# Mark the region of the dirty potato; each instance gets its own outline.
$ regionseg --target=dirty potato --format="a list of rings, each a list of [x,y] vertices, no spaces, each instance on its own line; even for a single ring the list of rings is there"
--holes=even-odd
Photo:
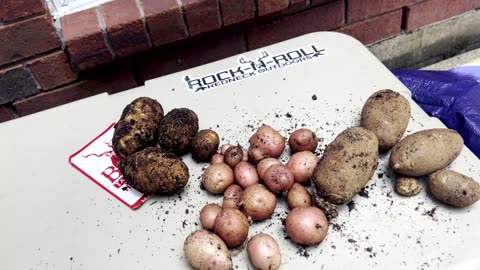
[[[455,207],[461,208],[469,206],[478,201],[480,197],[480,184],[471,178],[452,170],[444,169],[436,172],[430,175],[428,180],[429,188],[433,196],[442,202]]]
[[[194,111],[187,108],[181,108],[177,109],[174,109],[165,115],[165,117],[160,121],[158,131],[158,142],[161,147],[166,150],[180,156],[187,153],[190,149],[190,146],[193,139],[199,128],[198,118]]]
[[[401,138],[405,132],[410,118],[411,109],[408,100],[397,92],[388,89],[376,92],[368,98],[362,110],[361,117],[361,126],[375,133],[379,141],[379,145],[380,149],[389,149],[395,145]]]
[[[159,194],[176,192],[182,189],[187,184],[189,177],[189,170],[185,163],[179,158],[173,154],[165,151],[157,147],[150,147],[135,153],[120,161],[118,166],[128,184],[139,191],[148,194]]]
[[[416,132],[406,137],[396,144],[392,149],[389,161],[390,167],[397,173],[407,176],[417,177],[420,176],[425,176],[444,168],[452,162],[460,153],[463,147],[463,139],[456,131],[444,128],[445,129],[432,129]]]
[[[229,251],[224,241],[220,237],[215,234],[205,230],[197,230],[189,235],[184,242],[183,250],[188,263],[195,269],[205,270],[210,269],[216,269],[229,270],[233,269],[232,259]]]
[[[210,160],[216,153],[218,149],[220,140],[218,134],[214,131],[210,129],[206,129],[198,132],[193,138],[191,146],[192,158],[197,161],[202,162],[210,161]]]
[[[140,97],[131,102],[130,104],[125,107],[119,120],[116,124],[114,134],[112,140],[112,146],[113,150],[118,157],[124,158],[131,154],[150,146],[155,145],[157,140],[157,131],[160,120],[164,117],[164,112],[160,103],[153,99],[146,97]]]
[[[361,127],[353,127],[344,131],[331,143],[326,147],[323,157],[315,169],[312,182],[314,183],[317,195],[330,203],[339,204],[350,201],[372,177],[378,162],[378,139],[374,133]]]
[[[422,188],[422,186],[419,181],[415,178],[403,177],[399,177],[396,182],[396,187],[395,185],[396,190],[400,195],[408,197],[416,195],[421,192]]]

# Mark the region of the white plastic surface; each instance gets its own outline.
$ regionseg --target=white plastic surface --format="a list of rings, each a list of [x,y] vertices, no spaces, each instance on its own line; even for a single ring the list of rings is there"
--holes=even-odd
[[[198,220],[199,211],[205,204],[213,202],[221,203],[221,197],[212,195],[200,189],[200,177],[205,164],[194,164],[189,155],[184,157],[191,174],[189,183],[183,192],[174,196],[155,196],[136,211],[131,210],[77,171],[68,165],[68,157],[96,136],[119,117],[123,108],[136,97],[147,96],[157,99],[167,111],[177,107],[189,107],[198,114],[201,128],[214,128],[221,136],[222,142],[239,143],[245,146],[254,129],[263,123],[271,125],[286,136],[295,129],[304,126],[315,131],[322,140],[320,152],[345,128],[359,124],[360,111],[365,100],[376,90],[390,88],[409,97],[409,91],[359,42],[347,36],[335,33],[315,33],[265,48],[274,55],[314,44],[328,49],[328,54],[312,61],[267,73],[238,83],[195,94],[187,90],[182,78],[187,74],[193,77],[202,76],[239,65],[235,57],[147,82],[146,86],[111,96],[101,95],[0,125],[0,167],[2,188],[0,192],[0,249],[2,269],[189,269],[183,257],[183,242],[187,235],[200,227]],[[383,154],[375,176],[367,185],[368,197],[355,196],[352,211],[346,205],[339,207],[339,216],[330,227],[327,238],[319,246],[303,248],[287,240],[282,221],[287,215],[287,207],[281,198],[273,218],[251,225],[249,237],[260,231],[272,234],[281,245],[283,269],[480,269],[480,235],[480,204],[460,210],[447,207],[432,199],[424,189],[417,197],[405,198],[398,196],[392,187],[395,177],[386,164],[389,154]],[[479,180],[480,176],[480,161],[465,147],[463,153],[450,167]],[[412,112],[408,133],[424,129],[444,126],[436,119],[430,118],[411,100]],[[243,249],[233,251],[234,269],[253,269]],[[253,59],[258,55],[256,50],[243,55]],[[284,162],[288,157],[288,148],[282,158]]]

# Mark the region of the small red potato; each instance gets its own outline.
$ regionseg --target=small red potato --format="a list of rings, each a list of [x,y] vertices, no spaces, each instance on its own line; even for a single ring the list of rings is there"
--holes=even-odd
[[[208,204],[201,209],[200,214],[200,221],[201,223],[203,228],[207,230],[214,230],[215,220],[218,214],[222,211],[222,207],[218,206],[220,205],[215,204],[211,203],[213,204]]]
[[[211,159],[210,163],[211,165],[220,163],[224,163],[224,156],[221,154],[214,154]]]
[[[221,153],[223,156],[228,149],[229,148],[233,146],[234,145],[228,144],[223,144],[220,149],[221,151]]]
[[[233,208],[224,208],[221,212],[217,217],[215,223],[215,233],[222,238],[226,245],[230,248],[236,247],[242,244],[246,239],[248,235],[249,227],[249,223],[247,218],[242,212],[237,209]]]
[[[248,186],[259,182],[259,179],[257,171],[251,164],[245,161],[242,161],[235,166],[234,171],[234,177],[236,182],[243,188],[249,187]]]
[[[291,188],[294,183],[294,176],[291,170],[287,166],[280,164],[282,165],[273,165],[266,170],[264,178],[265,185],[269,188],[268,189],[275,193],[279,193],[287,190]]]
[[[231,168],[235,168],[235,166],[243,160],[243,151],[242,147],[238,146],[233,146],[229,148],[225,151],[224,158],[225,163],[231,167]]]
[[[225,190],[224,195],[222,208],[237,208],[237,210],[240,206],[242,196],[243,192],[242,188],[238,185],[234,184],[232,184]]]
[[[275,209],[277,203],[277,199],[274,193],[270,192],[264,185],[260,184],[254,184],[249,186],[243,191],[242,198],[242,204],[241,209],[244,214],[248,217],[255,221],[263,220],[270,217],[273,213]]]
[[[309,193],[305,187],[300,184],[296,183],[294,183],[292,187],[288,190],[287,196],[287,200],[288,206],[292,209],[298,207],[306,207],[311,206],[312,202],[310,193]]]
[[[286,165],[293,173],[295,182],[299,183],[303,185],[309,183],[313,175],[315,169],[319,161],[319,159],[312,152],[306,151],[302,151],[294,154],[290,158]]]
[[[309,129],[303,128],[295,131],[291,134],[288,143],[293,153],[304,151],[315,152],[316,149],[318,144],[318,139],[314,132]]]
[[[234,183],[234,175],[233,171],[227,164],[223,163],[215,164],[208,167],[205,171],[202,176],[202,182],[204,187],[210,192],[214,194],[222,194],[226,189],[229,186]]]
[[[257,165],[257,171],[259,178],[263,180],[264,178],[265,172],[270,166],[280,164],[282,163],[277,159],[275,158],[264,158],[266,159],[262,159]]]
[[[225,243],[220,237],[206,230],[197,230],[189,235],[184,242],[184,253],[188,263],[195,269],[220,269],[231,270],[233,267],[231,256]]]
[[[261,160],[268,157],[278,158],[283,152],[285,148],[285,138],[277,131],[271,127],[267,125],[263,125],[259,128],[258,128],[255,134],[253,134],[249,140],[250,144],[249,151],[249,155],[251,159],[254,163],[258,163]]]
[[[271,236],[267,234],[263,233],[259,233],[251,238],[248,242],[247,247],[247,252],[250,260],[252,264],[256,269],[261,270],[275,270],[279,268],[281,263],[281,254],[279,246],[275,239]]]
[[[306,245],[314,245],[318,244],[323,241],[327,234],[328,230],[328,223],[327,219],[325,215],[319,208],[315,207],[298,207],[291,210],[291,212],[287,215],[286,224],[286,228],[288,236],[295,242],[299,244]]]

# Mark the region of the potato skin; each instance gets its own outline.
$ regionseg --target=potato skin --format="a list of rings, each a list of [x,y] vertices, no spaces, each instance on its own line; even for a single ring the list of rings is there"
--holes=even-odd
[[[159,123],[165,114],[160,103],[153,99],[146,97],[140,97],[131,102],[130,104],[125,107],[119,120],[116,124],[114,134],[112,140],[112,147],[117,156],[121,158],[124,158],[131,154],[150,146],[155,146],[157,139],[157,131]]]
[[[340,204],[350,201],[372,177],[378,163],[378,139],[374,133],[361,127],[354,127],[345,130],[335,138],[335,140],[326,147],[322,158],[315,169],[313,177],[313,182],[315,186],[317,195],[331,203]]]
[[[198,118],[194,111],[187,108],[181,108],[177,109],[174,109],[166,114],[164,118],[160,121],[158,131],[158,143],[162,148],[179,156],[187,153],[190,149],[191,143],[199,128]]]
[[[192,158],[197,161],[202,162],[210,161],[213,155],[217,152],[220,142],[218,134],[214,131],[209,129],[199,131],[192,140],[191,149],[192,154]]]
[[[150,147],[128,156],[126,159],[120,161],[118,165],[127,183],[139,191],[148,194],[160,194],[176,192],[184,188],[188,181],[189,177],[189,170],[185,163],[179,158],[173,154],[165,151],[157,147]]]
[[[411,115],[411,109],[408,100],[397,92],[388,89],[378,91],[371,95],[367,100],[362,110],[361,117],[361,126],[375,133],[379,141],[379,146],[381,150],[389,149],[395,145],[401,138],[405,132]]]
[[[439,200],[454,207],[463,208],[471,205],[478,201],[480,197],[480,184],[473,179],[452,170],[444,169],[436,172],[430,175],[428,182],[430,190],[433,196]]]
[[[233,265],[230,254],[226,245],[220,237],[213,233],[203,230],[199,230],[190,234],[186,239],[184,243],[184,254],[189,264],[195,269],[205,270],[210,269],[216,269],[229,270],[233,269]]]
[[[395,172],[403,175],[416,177],[421,176],[425,176],[444,168],[457,158],[463,147],[463,139],[456,131],[444,128],[445,129],[432,129],[416,132],[406,137],[396,144],[392,149],[389,161],[390,166]]]
[[[423,188],[419,181],[415,178],[405,177],[399,177],[396,182],[395,188],[398,194],[408,197],[418,195],[416,194],[420,193]]]

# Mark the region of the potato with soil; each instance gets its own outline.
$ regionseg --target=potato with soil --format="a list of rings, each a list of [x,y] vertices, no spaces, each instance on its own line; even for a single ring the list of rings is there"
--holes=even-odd
[[[396,188],[397,193],[398,193],[403,196],[410,197],[410,196],[414,196],[421,192],[422,188],[422,186],[419,181],[415,178],[405,177],[399,177],[396,182],[395,188]]]
[[[279,245],[273,237],[267,234],[263,233],[259,233],[254,236],[248,241],[247,248],[247,252],[250,260],[255,269],[262,270],[275,270],[279,268],[281,263],[281,254]]]
[[[328,230],[328,223],[327,219],[325,215],[319,208],[315,207],[298,207],[291,210],[286,219],[286,227],[287,233],[291,240],[299,244],[306,245],[314,245],[318,244],[323,241],[327,234]]]
[[[278,159],[274,158],[267,158],[263,159],[259,162],[258,162],[256,167],[259,178],[259,179],[264,180],[265,173],[267,169],[271,167],[273,165],[280,165],[282,164]]]
[[[288,190],[287,197],[287,202],[290,209],[292,209],[298,207],[304,207],[311,206],[312,201],[311,200],[311,196],[307,189],[305,187],[298,183],[294,183],[294,185]]]
[[[353,127],[344,131],[336,137],[334,141],[327,146],[321,159],[315,170],[312,181],[315,186],[317,196],[330,203],[337,204],[341,204],[350,201],[372,177],[378,163],[378,139],[374,133],[361,127]]]
[[[265,173],[264,178],[264,182],[268,189],[275,193],[280,193],[288,190],[292,187],[295,182],[294,179],[294,175],[292,171],[286,166],[282,164],[278,165],[273,165],[268,168]]]
[[[275,209],[277,203],[277,199],[274,193],[268,190],[264,185],[260,184],[254,184],[247,187],[243,192],[241,199],[241,209],[244,214],[248,217],[255,221],[263,220],[270,217],[273,213]]]
[[[163,109],[160,103],[153,99],[146,97],[142,97],[136,99],[126,106],[122,113],[120,120],[116,123],[112,141],[112,147],[117,156],[121,158],[125,158],[129,155],[146,148],[147,147],[156,145],[157,139],[157,130],[160,122],[164,115]]]
[[[222,208],[239,208],[241,204],[241,200],[243,192],[242,188],[238,185],[235,184],[231,184],[224,192]]]
[[[224,241],[226,245],[230,248],[236,247],[240,245],[247,239],[249,228],[249,223],[247,218],[242,212],[235,208],[225,208],[220,212],[215,221],[215,233]]]
[[[233,168],[235,168],[236,165],[243,161],[243,148],[240,146],[231,146],[225,151],[224,158],[224,162],[228,165]]]
[[[209,129],[205,129],[198,132],[195,136],[192,141],[191,148],[192,158],[197,161],[201,162],[205,162],[210,160],[216,153],[218,149],[220,140],[218,134],[214,131]]]
[[[362,127],[371,131],[377,136],[379,142],[379,146],[381,150],[389,149],[395,145],[401,138],[405,132],[410,118],[411,112],[410,105],[407,99],[397,92],[387,89],[385,90],[377,91],[369,97],[363,107],[361,115],[361,125]]]
[[[184,254],[189,264],[195,269],[205,270],[210,269],[214,269],[229,270],[233,269],[233,265],[229,251],[223,240],[215,234],[205,230],[198,230],[189,235],[184,242]]]
[[[211,203],[212,204],[208,204],[201,209],[200,214],[200,221],[201,223],[203,228],[207,230],[211,230],[214,229],[215,221],[215,220],[218,215],[222,210],[222,207],[217,204]]]
[[[286,165],[293,173],[295,182],[299,183],[303,185],[309,183],[312,176],[317,165],[319,160],[312,152],[308,151],[302,151],[296,153],[291,156]]]
[[[452,170],[444,169],[431,174],[428,181],[429,189],[433,196],[442,202],[455,207],[461,208],[469,206],[478,201],[480,197],[480,184],[473,179],[469,177]]]
[[[214,164],[210,166],[206,169],[202,175],[202,183],[205,188],[210,192],[214,194],[222,194],[228,187],[234,183],[234,173],[232,169],[228,165],[224,163],[217,163],[219,164]]]
[[[444,128],[445,129],[432,129],[420,131],[412,134],[403,139],[393,147],[391,153],[389,161],[390,167],[397,173],[406,176],[418,177],[419,176],[425,176],[444,168],[454,161],[461,151],[463,147],[463,139],[456,131]]]
[[[264,124],[258,128],[256,132],[251,136],[249,140],[250,146],[248,152],[251,159],[254,163],[258,163],[261,160],[268,157],[277,158],[282,154],[285,148],[285,138],[277,131],[271,127]]]
[[[308,129],[304,128],[296,130],[290,135],[288,142],[288,143],[293,153],[304,151],[315,152],[316,149],[318,144],[318,139],[314,132]]]
[[[191,143],[199,128],[198,118],[194,111],[187,108],[181,108],[177,109],[174,109],[165,115],[165,117],[160,121],[158,131],[158,142],[161,147],[166,150],[180,156],[190,151]]]
[[[133,154],[122,160],[120,160],[118,166],[128,184],[139,191],[148,194],[160,194],[176,192],[184,188],[188,181],[189,177],[189,170],[185,163],[175,155],[157,147],[150,147]]]

